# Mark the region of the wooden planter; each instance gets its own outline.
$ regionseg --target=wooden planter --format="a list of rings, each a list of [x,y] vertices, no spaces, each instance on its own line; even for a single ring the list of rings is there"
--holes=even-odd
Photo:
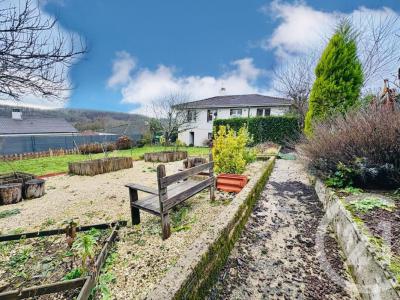
[[[0,203],[1,205],[5,205],[17,203],[21,201],[22,199],[22,183],[10,183],[8,184],[0,185]]]
[[[132,168],[132,157],[113,157],[112,158],[108,158],[91,160],[87,161],[70,163],[68,164],[69,168],[69,173],[79,175],[94,176],[94,175],[112,172],[124,169]]]
[[[248,178],[247,177],[243,175],[229,174],[219,174],[217,177],[217,189],[222,191],[229,192],[239,193],[247,183],[248,182]]]
[[[20,172],[15,172],[13,173],[1,174],[0,177],[0,185],[15,183],[20,183],[24,184],[27,181],[33,179],[35,179],[35,176],[31,174]]]
[[[31,179],[33,180],[26,181],[22,188],[22,194],[24,199],[29,199],[38,198],[42,197],[45,193],[45,180],[41,179]]]
[[[186,169],[194,167],[202,164],[207,163],[207,159],[202,157],[189,157],[183,161],[184,170],[185,169]]]
[[[164,163],[176,161],[186,159],[188,156],[187,151],[163,151],[161,152],[145,153],[144,156],[144,160],[147,162],[162,162]]]

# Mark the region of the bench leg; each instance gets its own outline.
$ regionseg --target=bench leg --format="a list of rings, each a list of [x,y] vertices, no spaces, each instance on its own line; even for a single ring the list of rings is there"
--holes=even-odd
[[[215,200],[215,189],[214,185],[211,185],[210,188],[210,200],[213,201]]]
[[[140,213],[139,209],[133,206],[133,203],[137,201],[138,199],[138,194],[137,190],[131,189],[129,189],[130,197],[131,218],[133,226],[134,225],[136,225],[140,224]]]
[[[171,232],[169,220],[169,214],[167,213],[161,215],[162,231],[162,239],[164,240],[171,236]]]

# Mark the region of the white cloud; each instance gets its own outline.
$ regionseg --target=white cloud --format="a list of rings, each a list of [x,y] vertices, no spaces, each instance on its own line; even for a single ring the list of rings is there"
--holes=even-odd
[[[400,58],[400,50],[398,46],[398,41],[399,37],[395,33],[400,34],[400,15],[391,9],[384,7],[377,9],[370,9],[362,6],[349,13],[334,11],[328,12],[315,9],[311,6],[307,5],[305,1],[297,1],[292,3],[276,0],[263,7],[262,11],[269,16],[277,20],[278,24],[271,35],[263,39],[261,46],[267,51],[274,51],[279,66],[281,63],[287,64],[292,59],[302,55],[310,55],[310,53],[318,57],[325,46],[328,40],[332,35],[337,24],[340,19],[346,18],[352,21],[354,27],[359,33],[358,44],[359,56],[365,68],[371,69],[366,64],[377,66],[382,57],[378,56],[374,57],[378,61],[372,61],[364,55],[374,48],[372,36],[379,25],[385,22],[393,22],[393,28],[384,33],[391,36],[381,48],[384,48],[386,53],[397,53]],[[382,79],[390,76],[397,68],[388,63],[381,63],[382,67],[377,67],[374,71],[374,75],[369,76],[365,87],[378,86],[382,85]]]
[[[264,39],[262,47],[267,50],[275,49],[277,56],[283,56],[295,53],[304,53],[321,45],[321,41],[325,37],[329,36],[333,31],[335,23],[341,14],[335,12],[329,13],[316,10],[309,6],[304,2],[296,2],[292,4],[279,1],[274,1],[270,4],[263,7],[263,11],[270,16],[277,19],[280,23],[275,29],[271,36]]]
[[[227,94],[265,93],[266,91],[257,86],[256,81],[265,75],[265,71],[256,67],[253,62],[253,58],[244,58],[231,62],[229,70],[218,76],[201,76],[191,75],[187,76],[179,75],[176,69],[172,66],[159,65],[154,71],[147,68],[137,70],[129,75],[125,76],[123,80],[126,84],[122,86],[121,90],[123,103],[130,103],[139,104],[140,107],[133,112],[148,114],[147,107],[151,102],[171,93],[177,92],[189,95],[192,100],[196,100],[208,97],[219,95],[221,87],[225,88]],[[117,58],[113,64],[119,64],[118,60],[124,61],[125,58]],[[115,75],[113,74],[110,79]]]
[[[129,80],[131,71],[135,68],[136,64],[136,60],[126,51],[120,51],[116,53],[116,57],[113,62],[112,72],[112,76],[109,78],[107,83],[108,87],[115,87],[122,84],[126,84]]]

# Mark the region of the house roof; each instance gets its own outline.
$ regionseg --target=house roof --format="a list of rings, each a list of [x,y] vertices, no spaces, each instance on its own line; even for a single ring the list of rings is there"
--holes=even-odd
[[[268,96],[256,94],[248,94],[246,95],[234,95],[218,96],[196,101],[190,102],[185,103],[185,108],[220,108],[251,107],[288,106],[292,105],[291,100],[282,98]]]
[[[69,123],[65,119],[59,118],[25,118],[21,120],[15,120],[10,118],[0,117],[0,134],[32,134],[65,133],[78,133],[77,129],[75,128]]]

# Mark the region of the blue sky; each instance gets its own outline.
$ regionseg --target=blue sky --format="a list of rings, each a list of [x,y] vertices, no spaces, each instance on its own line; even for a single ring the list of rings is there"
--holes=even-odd
[[[398,14],[398,0],[332,1],[300,1],[214,0],[191,1],[185,0],[154,0],[138,1],[120,0],[116,1],[102,0],[47,0],[41,9],[56,17],[65,30],[74,32],[87,40],[89,52],[70,71],[70,78],[75,87],[66,106],[77,108],[85,108],[129,112],[133,111],[145,113],[144,108],[150,101],[168,92],[183,90],[194,100],[217,94],[221,86],[225,87],[228,93],[272,93],[273,79],[271,73],[272,68],[295,55],[308,53],[310,45],[317,48],[321,43],[321,37],[328,36],[338,16],[351,15],[357,12],[376,12],[380,14]]]

